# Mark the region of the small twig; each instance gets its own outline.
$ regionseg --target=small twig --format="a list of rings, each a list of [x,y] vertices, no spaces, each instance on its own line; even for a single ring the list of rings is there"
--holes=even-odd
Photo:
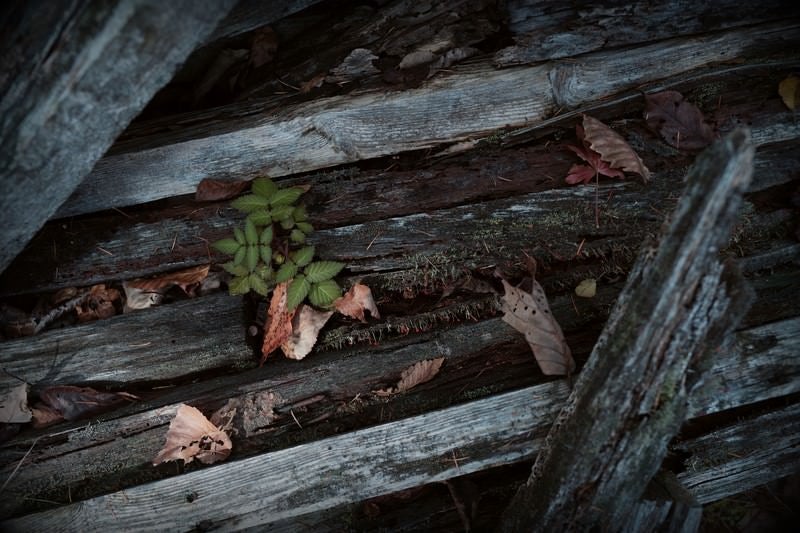
[[[32,451],[39,439],[38,436],[33,442],[28,450],[21,459],[0,488],[0,495],[4,491],[7,486],[16,474],[24,461]]]
[[[298,426],[301,430],[302,429],[302,425],[299,422],[293,411],[294,410],[290,410],[290,413],[294,421]]]
[[[116,211],[122,215],[130,219],[133,219],[134,217],[130,215],[115,207],[112,207],[112,209]]]
[[[367,251],[370,250],[370,249],[373,244],[377,239],[383,232],[381,231],[382,232],[377,233],[373,239],[370,242],[366,248]]]
[[[96,246],[97,249],[102,252],[110,256],[114,256],[115,255],[111,252],[99,246]]]

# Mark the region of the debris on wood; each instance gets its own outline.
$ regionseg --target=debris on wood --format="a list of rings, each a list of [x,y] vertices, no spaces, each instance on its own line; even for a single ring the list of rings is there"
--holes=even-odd
[[[532,287],[531,294],[510,285],[505,279],[501,279],[505,292],[501,300],[501,310],[505,312],[502,320],[524,335],[535,357],[540,368],[545,375],[569,375],[576,367],[560,326],[550,311],[549,304],[543,289],[532,275]],[[530,264],[535,264],[532,259]]]
[[[227,433],[213,424],[196,408],[185,404],[181,404],[167,431],[165,445],[152,462],[154,466],[169,461],[182,459],[186,465],[196,459],[205,464],[210,464],[224,460],[230,455],[232,448],[232,443]]]
[[[136,396],[122,392],[102,392],[89,387],[80,387],[64,385],[46,387],[38,395],[44,404],[57,412],[65,419],[70,421],[97,414],[110,409],[120,403],[140,399]]]
[[[324,326],[335,311],[319,311],[308,305],[302,304],[293,311],[294,316],[291,322],[291,334],[281,344],[281,349],[287,358],[295,360],[301,360],[310,353],[316,343],[319,332]]]
[[[391,396],[407,391],[416,386],[431,380],[437,375],[444,361],[445,357],[440,357],[432,359],[423,360],[405,369],[401,374],[400,380],[394,387],[373,391],[375,395],[384,397]]]
[[[103,284],[99,284],[92,287],[87,295],[75,307],[78,322],[82,323],[96,320],[109,318],[117,314],[115,303],[121,300],[121,296],[118,289],[108,288]]]
[[[202,202],[220,201],[238,197],[246,190],[250,187],[250,181],[244,180],[225,181],[207,178],[204,178],[198,185],[195,194],[195,200]]]
[[[267,318],[262,346],[262,356],[260,364],[263,364],[271,353],[287,340],[292,334],[292,320],[297,309],[288,312],[287,305],[287,296],[288,282],[283,282],[276,285],[272,296]]]
[[[28,405],[27,401],[29,386],[26,382],[21,382],[20,384],[6,391],[0,398],[0,423],[26,423],[30,421],[32,417],[32,413]]]
[[[274,410],[285,402],[279,394],[268,391],[261,391],[229,399],[226,405],[214,412],[210,418],[210,423],[219,428],[230,428],[236,433],[242,432],[246,438],[263,433],[278,417]]]
[[[333,305],[338,312],[346,316],[358,319],[362,322],[366,322],[364,311],[369,311],[373,318],[379,319],[380,315],[372,295],[371,289],[367,286],[360,283],[355,283],[345,295],[335,301]]]
[[[133,310],[148,308],[160,304],[167,291],[174,286],[178,286],[190,297],[195,296],[199,287],[209,274],[210,265],[202,265],[146,279],[136,279],[123,282],[123,286],[126,296],[124,312],[129,312]]]
[[[250,50],[250,65],[256,69],[261,67],[269,63],[274,59],[278,44],[278,38],[276,33],[271,27],[267,26],[259,29],[254,32]]]
[[[596,280],[592,278],[588,278],[581,281],[575,289],[575,294],[580,297],[587,298],[593,298],[596,294]]]
[[[795,111],[797,104],[800,99],[800,77],[795,75],[791,75],[780,82],[778,91],[784,103],[790,110]]]
[[[709,145],[715,137],[712,129],[706,121],[702,113],[696,106],[685,100],[682,94],[676,91],[665,91],[654,94],[645,95],[646,104],[645,117],[648,126],[655,132],[659,133],[664,140],[675,148],[685,150],[700,150]]]
[[[599,154],[602,160],[608,163],[611,168],[618,169],[628,172],[638,174],[647,182],[650,177],[650,172],[638,155],[622,136],[598,120],[588,115],[583,115],[584,144]]]

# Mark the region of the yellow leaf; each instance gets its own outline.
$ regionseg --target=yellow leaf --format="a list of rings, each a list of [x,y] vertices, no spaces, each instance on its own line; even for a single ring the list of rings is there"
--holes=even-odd
[[[596,280],[592,278],[582,280],[575,289],[575,294],[580,297],[587,298],[591,298],[595,296],[596,292]]]
[[[778,92],[786,106],[792,111],[796,110],[797,103],[800,98],[800,77],[795,75],[791,75],[780,82]]]

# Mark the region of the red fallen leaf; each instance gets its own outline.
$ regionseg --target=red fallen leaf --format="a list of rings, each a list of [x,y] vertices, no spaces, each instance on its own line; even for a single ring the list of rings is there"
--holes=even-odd
[[[45,389],[39,395],[43,403],[60,413],[65,419],[69,421],[99,413],[107,410],[115,405],[125,401],[138,400],[136,396],[126,393],[113,393],[103,392],[87,387],[63,386],[53,386]]]
[[[106,288],[104,284],[100,284],[92,287],[86,297],[75,309],[77,316],[78,322],[82,323],[95,320],[108,318],[117,314],[114,302],[120,300],[121,296],[118,290],[111,288]]]
[[[589,183],[597,174],[624,179],[624,173],[619,170],[611,168],[607,162],[603,161],[600,155],[589,147],[585,140],[584,130],[581,125],[576,125],[576,133],[578,138],[581,142],[583,146],[567,145],[568,148],[590,165],[580,165],[576,164],[571,167],[565,181],[570,184]]]
[[[262,347],[262,356],[260,364],[263,364],[271,353],[287,340],[291,335],[293,330],[292,326],[292,322],[296,309],[291,312],[287,311],[287,296],[288,282],[284,282],[279,284],[275,287],[268,312],[268,316],[265,325],[265,332]]]
[[[650,177],[650,172],[638,155],[622,136],[598,120],[585,114],[583,115],[584,145],[599,154],[602,160],[608,163],[611,168],[638,174],[647,182]]]
[[[355,283],[346,294],[335,301],[333,305],[338,312],[366,323],[364,311],[369,311],[372,318],[381,318],[369,287],[360,283]]]
[[[654,131],[660,134],[664,140],[675,148],[687,150],[699,150],[710,144],[714,139],[714,134],[712,129],[705,121],[703,114],[696,106],[685,100],[682,94],[676,91],[664,91],[656,94],[645,95],[646,105],[645,118],[649,127]]]
[[[215,426],[197,409],[191,406],[181,404],[167,431],[165,445],[152,462],[154,466],[169,461],[181,459],[187,464],[191,462],[196,458],[204,464],[209,464],[226,459],[232,450],[232,442],[225,431]]]
[[[65,419],[63,417],[59,412],[52,408],[41,403],[38,403],[31,407],[32,417],[32,426],[35,428],[43,428],[55,424]]]
[[[250,181],[242,180],[226,181],[205,178],[198,185],[195,196],[195,201],[218,201],[225,200],[237,197],[250,187]]]

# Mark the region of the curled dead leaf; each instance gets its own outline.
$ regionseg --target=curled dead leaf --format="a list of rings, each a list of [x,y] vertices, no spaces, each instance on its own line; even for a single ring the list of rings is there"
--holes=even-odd
[[[437,358],[420,361],[405,369],[402,373],[400,379],[396,385],[392,388],[373,391],[377,396],[392,396],[406,391],[416,386],[431,380],[437,375],[444,361],[444,357]]]
[[[656,94],[650,94],[645,96],[646,103],[645,118],[649,127],[654,131],[660,134],[662,138],[675,148],[689,150],[699,150],[709,145],[714,139],[713,129],[705,122],[703,114],[696,106],[685,100],[682,94],[676,91],[664,91]]]
[[[281,345],[281,349],[287,358],[295,360],[302,360],[313,348],[317,340],[319,332],[333,314],[333,311],[319,311],[308,305],[301,304],[295,311],[292,321],[292,333]]]
[[[129,280],[122,283],[126,296],[124,311],[128,312],[132,310],[148,308],[160,304],[165,293],[173,286],[178,286],[189,296],[194,296],[197,289],[208,276],[210,265],[202,265],[164,274],[151,278]]]
[[[611,168],[620,169],[624,171],[639,174],[647,182],[650,177],[650,172],[641,159],[622,136],[598,120],[583,114],[583,125],[586,141],[592,149],[600,155],[603,161],[607,162]]]
[[[47,387],[39,393],[41,401],[59,413],[67,420],[74,420],[103,412],[123,402],[139,399],[135,396],[122,392],[108,392],[98,391],[89,387],[79,387],[62,385]]]
[[[168,429],[164,446],[152,462],[154,466],[169,461],[181,459],[187,464],[196,459],[205,464],[211,464],[225,459],[229,456],[232,449],[232,443],[227,433],[213,424],[197,409],[181,403]]]
[[[89,292],[75,308],[78,322],[82,323],[99,319],[104,319],[116,315],[115,302],[119,301],[121,296],[118,290],[111,288],[106,288],[104,284],[92,286]]]
[[[292,320],[296,312],[296,308],[291,311],[287,311],[287,291],[289,282],[284,282],[279,284],[275,287],[268,312],[267,320],[265,324],[265,331],[262,346],[262,357],[260,363],[263,364],[271,353],[287,340],[291,335],[293,330],[292,325]]]
[[[27,401],[29,386],[26,382],[22,382],[17,385],[3,392],[0,396],[0,423],[26,423],[30,421],[32,417],[32,413]]]
[[[364,311],[369,311],[371,316],[379,319],[380,315],[369,287],[360,283],[355,283],[346,294],[335,301],[334,306],[337,311],[344,315],[366,322]]]
[[[546,296],[540,284],[534,278],[531,294],[512,286],[503,279],[505,293],[501,300],[501,308],[504,312],[503,321],[524,335],[535,357],[540,368],[545,375],[565,375],[571,373],[574,369],[575,365],[559,324],[552,315]]]

